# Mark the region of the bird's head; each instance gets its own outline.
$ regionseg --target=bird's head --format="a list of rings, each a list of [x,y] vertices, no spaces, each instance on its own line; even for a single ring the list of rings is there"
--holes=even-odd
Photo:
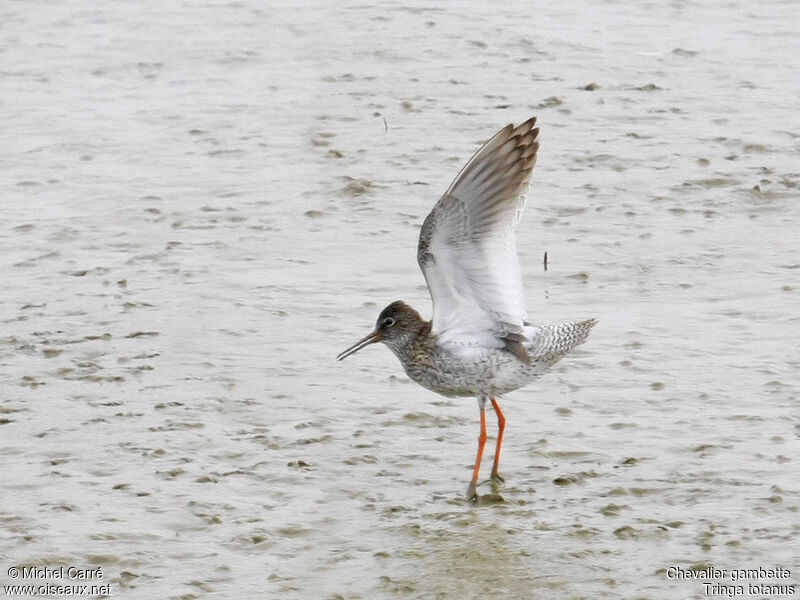
[[[426,323],[415,309],[401,301],[395,301],[382,310],[376,322],[375,329],[368,335],[360,340],[337,356],[337,360],[342,360],[368,345],[379,342],[386,344],[394,351],[404,346],[419,334],[420,330]]]

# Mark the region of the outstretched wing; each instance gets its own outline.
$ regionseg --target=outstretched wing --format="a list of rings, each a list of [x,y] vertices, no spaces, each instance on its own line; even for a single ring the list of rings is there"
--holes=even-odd
[[[488,141],[468,162],[425,220],[421,231],[418,248],[418,262],[427,282],[433,301],[432,332],[438,335],[439,343],[455,343],[488,347],[506,347],[523,360],[529,360],[523,346],[526,314],[514,231],[522,212],[538,148],[536,119],[532,118],[519,126],[508,125]]]

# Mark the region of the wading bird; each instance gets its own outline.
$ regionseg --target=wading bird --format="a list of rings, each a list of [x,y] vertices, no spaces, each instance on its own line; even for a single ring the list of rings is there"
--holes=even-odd
[[[497,416],[498,430],[491,481],[503,482],[498,470],[506,419],[496,398],[530,383],[575,347],[584,342],[596,321],[592,319],[557,324],[533,325],[527,321],[520,268],[516,250],[515,228],[521,216],[539,146],[535,117],[518,126],[507,125],[482,146],[461,171],[424,221],[419,238],[417,260],[428,284],[433,306],[432,321],[425,321],[416,310],[401,301],[392,302],[379,314],[374,331],[337,356],[343,359],[370,344],[381,342],[393,350],[410,379],[431,390],[447,397],[476,396],[481,417],[477,453],[467,497],[476,502],[479,473],[486,439],[486,405],[490,402]]]

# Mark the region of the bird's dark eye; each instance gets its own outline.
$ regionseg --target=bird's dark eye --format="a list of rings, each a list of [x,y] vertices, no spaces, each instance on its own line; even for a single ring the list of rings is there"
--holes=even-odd
[[[394,325],[395,321],[392,317],[388,317],[383,320],[383,323],[382,323],[384,327],[390,327]]]

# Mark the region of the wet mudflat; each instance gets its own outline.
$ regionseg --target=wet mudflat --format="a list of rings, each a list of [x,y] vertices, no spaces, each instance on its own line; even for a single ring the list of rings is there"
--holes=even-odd
[[[175,3],[35,6],[15,1],[4,7],[0,251],[0,420],[2,585],[12,565],[101,567],[112,596],[338,598],[699,598],[710,579],[670,578],[669,568],[798,568],[798,366],[798,136],[796,59],[800,56],[796,5],[777,1],[755,6],[692,2],[635,7],[611,2],[428,10],[412,6],[318,4],[305,9],[249,3],[190,5]],[[530,315],[537,323],[594,316],[600,319],[588,342],[538,382],[505,398],[504,487],[483,486],[478,507],[463,502],[478,433],[475,401],[441,398],[409,382],[388,350],[376,346],[338,364],[335,355],[370,329],[381,307],[402,298],[429,315],[427,291],[414,259],[421,221],[472,152],[501,126],[533,115],[541,119],[542,147],[518,241]]]

